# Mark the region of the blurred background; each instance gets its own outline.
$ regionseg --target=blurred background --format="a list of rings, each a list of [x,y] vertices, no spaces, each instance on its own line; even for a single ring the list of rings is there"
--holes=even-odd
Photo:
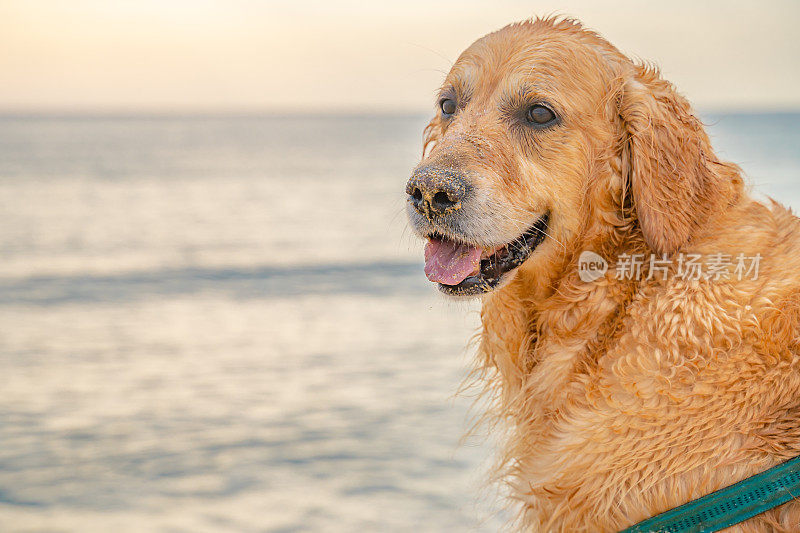
[[[449,303],[439,298],[422,274],[422,248],[405,227],[403,187],[421,151],[421,130],[432,112],[435,92],[458,53],[480,36],[515,20],[553,13],[575,15],[631,55],[655,61],[699,109],[722,156],[743,166],[756,192],[800,208],[800,36],[800,4],[793,2],[489,2],[462,1],[384,3],[232,0],[0,0],[0,531],[495,531],[507,521],[495,489],[484,484],[492,450],[492,435],[478,434],[458,443],[470,425],[472,397],[455,394],[472,363],[467,343],[477,325],[476,305]]]

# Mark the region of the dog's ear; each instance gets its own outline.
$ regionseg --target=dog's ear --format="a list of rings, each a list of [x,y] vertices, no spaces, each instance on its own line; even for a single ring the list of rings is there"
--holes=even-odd
[[[652,250],[659,253],[674,253],[690,239],[695,228],[706,221],[709,213],[718,208],[731,192],[729,172],[719,171],[731,166],[719,162],[711,148],[710,142],[699,119],[695,117],[687,100],[676,92],[671,84],[660,77],[656,69],[635,65],[622,78],[622,85],[618,100],[618,112],[623,124],[621,146],[623,165],[627,186],[631,187],[636,214],[645,240]]]

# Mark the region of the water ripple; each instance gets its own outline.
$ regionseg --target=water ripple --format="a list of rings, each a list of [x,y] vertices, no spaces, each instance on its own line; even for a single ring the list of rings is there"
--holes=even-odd
[[[197,267],[105,275],[38,276],[22,279],[0,279],[0,305],[48,305],[73,302],[128,301],[159,296],[169,296],[207,292],[239,299],[287,297],[304,294],[358,294],[385,295],[431,290],[422,274],[422,268],[418,263],[379,261],[362,264],[323,264],[292,266],[260,266],[248,268],[207,268]]]

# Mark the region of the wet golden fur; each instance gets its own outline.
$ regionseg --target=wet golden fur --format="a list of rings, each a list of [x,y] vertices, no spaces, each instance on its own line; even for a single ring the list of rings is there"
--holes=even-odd
[[[800,455],[800,222],[784,206],[753,201],[744,186],[739,168],[716,157],[702,124],[685,100],[654,68],[633,62],[602,38],[571,20],[550,18],[511,25],[474,43],[456,62],[442,89],[457,96],[460,108],[449,122],[437,115],[426,128],[426,164],[441,162],[467,169],[500,212],[474,240],[487,243],[518,234],[538,212],[553,210],[548,238],[505,286],[483,297],[479,346],[480,372],[494,400],[492,413],[505,429],[502,470],[520,509],[518,526],[525,531],[613,532]],[[674,262],[668,279],[617,280],[613,259],[623,253],[654,253],[676,258],[679,253],[762,255],[758,279],[683,280],[676,277]],[[532,97],[550,101],[563,123],[550,131],[533,133],[507,125],[506,117],[516,98],[523,102]],[[736,526],[732,531],[800,531],[800,502],[795,501]],[[605,278],[588,284],[579,279],[577,258],[582,250],[592,250],[612,262]]]

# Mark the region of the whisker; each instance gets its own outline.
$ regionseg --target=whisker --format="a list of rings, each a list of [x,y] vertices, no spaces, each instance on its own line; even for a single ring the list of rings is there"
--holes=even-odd
[[[417,47],[421,49],[425,50],[434,54],[448,62],[451,67],[455,64],[452,61],[444,55],[437,51],[420,44],[409,42],[405,43]]]
[[[390,224],[394,223],[398,217],[399,216],[405,213],[406,208],[404,204],[402,207],[400,207],[390,220]]]

